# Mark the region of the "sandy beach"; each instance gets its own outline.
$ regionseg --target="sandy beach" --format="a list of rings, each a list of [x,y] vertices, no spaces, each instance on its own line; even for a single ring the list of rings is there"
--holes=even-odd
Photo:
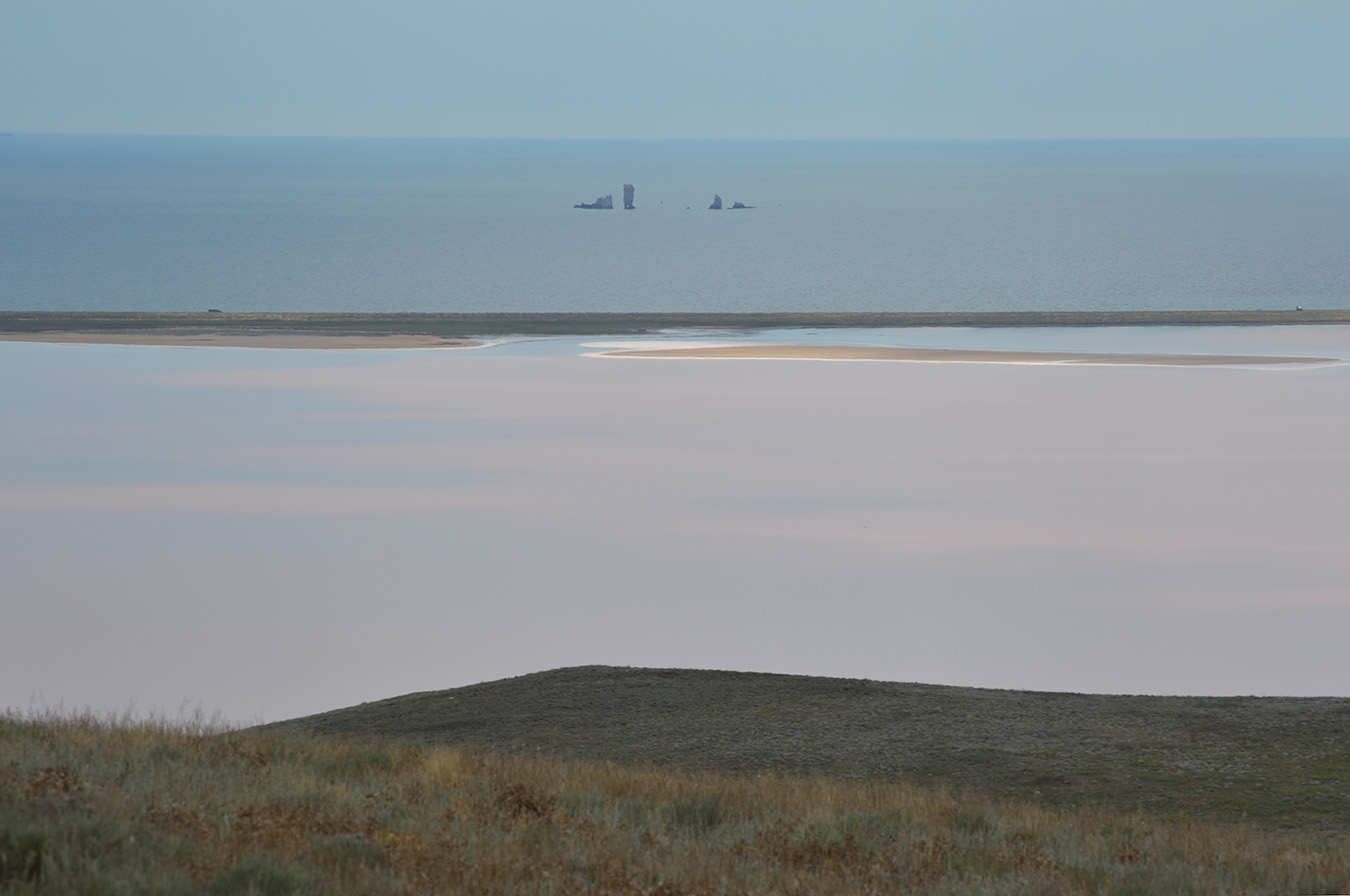
[[[275,331],[254,331],[228,329],[214,332],[195,330],[189,332],[139,331],[0,333],[0,340],[25,342],[151,346],[260,348],[276,349],[398,349],[421,348],[463,348],[477,346],[477,342],[431,335],[405,334],[352,334]]]
[[[596,356],[629,358],[812,360],[1002,363],[1007,364],[1067,364],[1184,366],[1298,364],[1315,364],[1332,362],[1338,359],[1320,357],[1239,355],[1050,352],[955,349],[812,345],[731,345],[603,352]]]

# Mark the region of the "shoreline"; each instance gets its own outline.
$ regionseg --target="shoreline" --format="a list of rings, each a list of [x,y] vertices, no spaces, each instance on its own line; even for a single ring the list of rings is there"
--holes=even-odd
[[[184,348],[203,347],[280,349],[289,350],[327,350],[471,348],[482,344],[476,341],[429,335],[402,334],[372,335],[316,332],[299,330],[252,331],[246,330],[212,330],[166,331],[47,331],[23,333],[0,332],[0,341],[75,345],[159,346]]]
[[[803,345],[736,345],[685,348],[624,350],[593,353],[592,357],[640,359],[668,359],[866,361],[937,363],[967,362],[972,363],[1150,366],[1187,366],[1307,365],[1339,363],[1341,358],[1302,356],[1221,355],[1163,353],[1116,353],[1043,351]]]
[[[123,344],[156,344],[150,337],[181,340],[162,344],[236,344],[243,339],[327,337],[381,339],[423,339],[422,347],[496,336],[587,336],[638,335],[669,329],[929,328],[1223,326],[1350,325],[1350,309],[1313,309],[1309,310],[1203,311],[997,312],[629,313],[409,313],[387,314],[349,313],[93,312],[0,311],[0,339],[29,341],[111,341],[115,335]],[[383,341],[382,347],[399,347]]]

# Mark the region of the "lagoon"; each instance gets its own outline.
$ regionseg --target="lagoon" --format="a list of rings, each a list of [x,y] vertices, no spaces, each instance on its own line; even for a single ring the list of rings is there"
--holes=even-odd
[[[0,400],[0,540],[7,622],[0,634],[0,704],[175,710],[185,703],[241,721],[281,719],[370,699],[582,663],[739,669],[995,687],[1118,693],[1347,695],[1338,637],[1350,622],[1346,458],[1350,426],[1343,414],[1350,327],[670,333],[646,337],[508,340],[473,349],[314,351],[0,343],[0,368],[13,387]],[[1337,359],[1319,364],[1199,367],[592,358],[615,343],[668,346],[707,341],[879,344],[1014,350],[1308,354]]]

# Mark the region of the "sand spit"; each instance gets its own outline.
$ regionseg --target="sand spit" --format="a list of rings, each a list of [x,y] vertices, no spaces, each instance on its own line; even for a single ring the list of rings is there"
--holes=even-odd
[[[220,347],[304,350],[315,349],[399,349],[422,348],[463,348],[477,346],[477,342],[431,335],[393,334],[317,333],[279,330],[257,331],[227,329],[219,331],[194,330],[185,332],[141,331],[0,333],[0,341],[14,341],[47,343],[190,347]]]
[[[1034,364],[1148,365],[1157,366],[1202,366],[1316,364],[1335,363],[1338,359],[1321,357],[1183,354],[1045,352],[1029,351],[813,345],[732,345],[597,352],[597,356],[627,358],[809,360],[1007,363]]]

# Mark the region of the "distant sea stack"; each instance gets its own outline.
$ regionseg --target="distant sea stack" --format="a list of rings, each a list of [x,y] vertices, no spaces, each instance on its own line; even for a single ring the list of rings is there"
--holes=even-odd
[[[625,210],[631,210],[635,208],[634,201],[634,196],[635,190],[633,184],[625,184],[623,187],[623,202]]]
[[[583,209],[613,209],[613,199],[612,194],[597,198],[594,203],[583,203],[574,205],[574,208]]]
[[[710,210],[722,210],[723,206],[720,195],[715,194],[712,202],[709,207]]]
[[[750,209],[754,206],[748,206],[738,201],[731,206],[732,209]]]

